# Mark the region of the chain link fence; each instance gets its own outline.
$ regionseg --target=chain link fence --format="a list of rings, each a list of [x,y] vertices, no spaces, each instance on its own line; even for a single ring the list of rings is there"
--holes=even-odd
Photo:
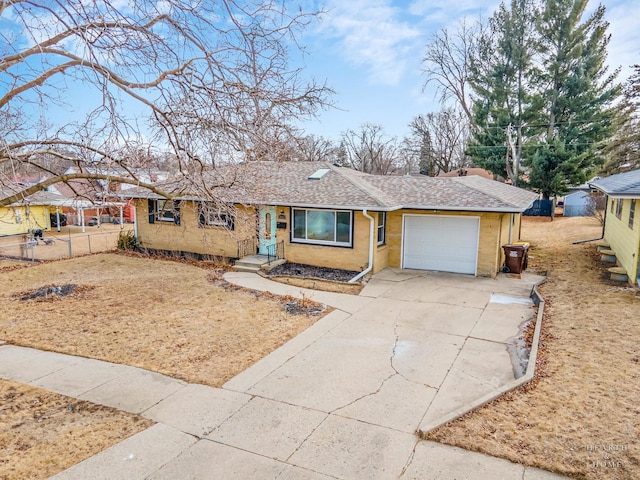
[[[99,227],[94,227],[89,231],[82,232],[79,227],[63,227],[59,233],[55,230],[43,233],[41,237],[36,234],[17,235],[5,237],[0,237],[0,259],[14,259],[24,261],[34,261],[53,260],[78,256],[112,250],[116,248],[119,234],[132,229],[132,225],[119,226],[107,224]]]

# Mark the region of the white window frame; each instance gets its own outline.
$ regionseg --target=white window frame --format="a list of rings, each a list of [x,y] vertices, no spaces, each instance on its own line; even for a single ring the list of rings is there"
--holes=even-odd
[[[347,210],[334,210],[324,209],[302,208],[292,208],[291,215],[291,243],[299,243],[321,245],[347,247],[353,247],[353,242],[354,218],[353,211]],[[334,214],[335,222],[334,227],[334,241],[326,240],[310,239],[308,234],[307,225],[307,219],[309,211],[326,212],[330,212]],[[337,236],[337,225],[338,213],[349,213],[349,242],[340,242],[335,240]],[[295,237],[295,231],[296,227],[295,220],[297,211],[301,211],[305,212],[305,224],[304,226],[305,238]]]
[[[200,206],[201,212],[204,217],[204,226],[209,227],[217,227],[230,228],[234,220],[234,216],[230,211],[226,211],[218,205],[212,204],[214,203],[201,202]]]
[[[156,208],[155,217],[157,221],[168,222],[175,223],[175,214],[176,214],[174,201],[167,199],[158,199],[155,203]],[[171,206],[171,208],[165,208],[168,202]],[[171,216],[165,216],[166,213],[170,213]]]
[[[210,208],[206,208],[205,213],[205,224],[208,226],[219,226],[226,227],[228,224],[228,218],[227,214],[223,214],[221,211],[212,209]]]
[[[377,245],[380,246],[385,244],[386,240],[386,212],[378,212],[377,238]]]

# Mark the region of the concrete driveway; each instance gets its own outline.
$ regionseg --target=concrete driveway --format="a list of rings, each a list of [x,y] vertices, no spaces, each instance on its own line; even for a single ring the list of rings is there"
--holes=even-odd
[[[416,429],[428,430],[515,380],[509,348],[521,325],[535,316],[529,294],[538,277],[484,279],[461,275],[387,269],[373,277],[359,296],[305,290],[273,282],[251,273],[226,273],[226,280],[249,288],[305,297],[337,307],[332,313],[224,385],[222,389],[188,384],[130,367],[101,383],[94,375],[65,375],[65,369],[97,368],[99,362],[83,359],[52,362],[61,366],[48,373],[40,369],[29,383],[61,392],[72,389],[74,396],[142,414],[159,424],[63,472],[55,478],[141,478],[370,479],[418,478],[423,479],[540,479],[563,478],[550,473],[452,447],[417,440]],[[2,365],[12,356],[32,355],[25,348],[0,346]],[[69,378],[86,379],[85,385],[71,384]],[[21,362],[35,369],[38,359]],[[15,375],[0,368],[0,375],[10,378]],[[14,369],[24,376],[24,367]]]
[[[376,472],[394,470],[401,473],[408,459],[398,455],[393,466],[382,467],[394,456],[393,451],[404,443],[413,445],[413,435],[418,429],[428,431],[457,412],[461,413],[479,399],[486,398],[515,379],[514,368],[509,350],[524,323],[533,319],[535,313],[530,296],[533,285],[543,278],[525,274],[521,280],[503,276],[493,279],[429,272],[386,269],[373,277],[348,311],[336,310],[297,338],[225,384],[223,388],[327,415],[299,448],[288,453],[293,463],[341,478],[374,478]],[[256,279],[240,272],[225,277],[230,281],[256,289]],[[370,468],[364,476],[352,459],[359,445],[362,449],[362,460]],[[330,303],[321,292],[305,292],[313,299]],[[225,426],[212,434],[212,439],[224,441]],[[328,463],[336,468],[327,470]]]

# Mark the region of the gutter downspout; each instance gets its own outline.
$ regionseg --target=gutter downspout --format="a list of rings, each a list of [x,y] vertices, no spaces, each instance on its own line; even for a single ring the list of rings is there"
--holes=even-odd
[[[370,220],[370,239],[369,252],[368,267],[361,272],[357,275],[348,281],[348,283],[354,283],[372,270],[373,266],[374,244],[375,240],[374,236],[375,226],[375,219],[367,213],[367,208],[362,210],[363,215]]]
[[[512,244],[513,233],[514,215],[516,214],[512,213],[510,214],[509,233],[509,244]]]
[[[137,206],[136,202],[134,202],[133,207],[133,214],[134,232],[134,236],[136,240],[137,244],[139,242],[138,235],[138,231],[137,212]]]

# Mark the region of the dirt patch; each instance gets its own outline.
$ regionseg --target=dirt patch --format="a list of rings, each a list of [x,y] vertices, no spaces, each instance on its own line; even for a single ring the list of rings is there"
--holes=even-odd
[[[93,404],[14,382],[0,380],[0,479],[42,479],[47,478],[151,426],[153,422],[144,418]]]
[[[286,263],[276,267],[265,273],[269,279],[298,287],[337,293],[343,293],[355,295],[359,294],[363,287],[362,283],[346,283],[360,273],[359,272],[293,263]]]
[[[640,409],[637,398],[640,381],[639,346],[640,324],[637,320],[640,304],[635,289],[604,279],[594,243],[572,244],[577,241],[598,238],[603,228],[593,218],[558,217],[554,220],[529,218],[523,221],[522,238],[531,242],[530,268],[550,273],[548,281],[539,288],[546,305],[535,378],[533,382],[464,417],[428,434],[427,438],[580,478],[593,479],[640,479]]]
[[[15,294],[15,297],[19,298],[22,301],[34,300],[39,301],[44,301],[58,299],[74,294],[79,290],[85,291],[91,288],[90,286],[84,286],[83,288],[79,289],[77,284],[65,284],[63,285],[48,285]]]
[[[347,282],[358,274],[360,272],[323,267],[319,267],[295,263],[291,263],[287,262],[274,268],[266,274],[268,275],[312,278],[332,281],[343,282]]]

